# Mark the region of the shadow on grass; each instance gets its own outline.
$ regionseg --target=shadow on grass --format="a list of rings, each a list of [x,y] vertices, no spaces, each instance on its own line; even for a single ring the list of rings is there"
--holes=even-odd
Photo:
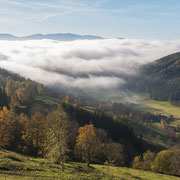
[[[71,168],[75,170],[73,171],[84,173],[90,173],[95,172],[95,169],[97,171],[94,167],[90,166],[89,167],[86,165],[78,165]]]
[[[10,171],[12,170],[6,167],[0,167],[0,170],[5,171]]]
[[[145,180],[145,178],[143,178],[136,176],[131,176],[134,178],[138,180]]]
[[[24,162],[22,160],[16,157],[9,155],[5,157],[14,161],[20,162]]]

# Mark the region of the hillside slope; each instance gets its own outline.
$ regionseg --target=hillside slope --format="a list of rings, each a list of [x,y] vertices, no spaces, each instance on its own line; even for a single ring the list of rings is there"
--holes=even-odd
[[[112,167],[100,165],[92,165],[89,169],[85,164],[81,163],[70,162],[65,164],[65,170],[61,172],[61,166],[52,162],[52,161],[47,159],[33,158],[25,156],[12,152],[0,149],[0,175],[2,180],[4,179],[8,180],[9,179],[17,180],[15,179],[24,179],[22,180],[29,179],[58,179],[75,180],[79,179],[80,180],[90,179],[88,180],[102,179],[106,180],[113,179],[119,179],[133,180],[138,179],[155,180],[159,179],[164,180],[172,180],[170,179],[176,180],[180,179],[180,178],[161,174],[132,169],[130,168]]]
[[[150,94],[151,98],[157,100],[164,101],[179,102],[180,100],[180,53],[176,53],[162,58],[154,62],[141,67],[141,72],[139,77],[136,82],[136,85],[137,89],[141,89],[141,91],[144,91]]]

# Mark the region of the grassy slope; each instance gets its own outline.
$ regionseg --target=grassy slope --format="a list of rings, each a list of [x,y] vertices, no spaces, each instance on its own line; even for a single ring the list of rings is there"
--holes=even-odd
[[[132,94],[128,94],[128,100],[126,96],[125,97],[117,96],[107,96],[103,94],[101,98],[98,93],[97,91],[97,96],[101,99],[99,100],[111,101],[115,101],[127,104],[127,102],[131,102],[135,104],[134,108],[137,108],[145,112],[158,113],[167,116],[173,115],[177,120],[177,121],[171,123],[175,125],[180,124],[180,106],[175,106],[171,104],[168,102],[151,100],[147,94],[140,94],[136,95]],[[58,105],[60,102],[61,101],[50,97],[42,97],[40,96],[35,99],[41,101],[44,103],[50,105]],[[94,111],[94,108],[90,108],[84,107],[85,108],[91,110],[93,109]],[[95,95],[93,96],[91,96],[96,98],[97,97]],[[93,93],[95,94],[95,92]]]
[[[46,96],[38,96],[37,95],[36,100],[42,102],[46,105],[51,106],[58,105],[60,102],[60,100],[50,97]]]
[[[147,141],[148,142],[153,142],[151,143],[159,145],[163,148],[167,148],[167,143],[166,145],[167,139],[167,138],[163,133],[156,129],[150,127],[146,127],[138,123],[131,121],[131,126],[132,126],[135,133],[135,134],[139,135],[141,134],[143,135],[143,139]]]
[[[132,105],[132,107],[136,108],[145,112],[158,113],[166,116],[170,116],[171,115],[176,118],[170,125],[172,126],[176,126],[179,124],[180,126],[180,106],[175,106],[171,104],[168,102],[151,100],[148,94],[141,94],[127,93],[123,93],[120,95],[119,96],[110,94],[102,91],[95,91],[95,90],[89,92],[90,96],[99,100],[108,101],[114,101],[119,102],[125,104],[130,103],[130,104],[134,104],[134,106]]]
[[[10,151],[0,150],[0,179],[29,179],[66,179],[77,180],[86,179],[92,180],[99,179],[110,180],[108,179],[127,180],[134,180],[138,179],[147,180],[155,180],[159,179],[164,180],[172,180],[170,179],[176,180],[180,179],[176,177],[149,172],[139,170],[135,170],[130,168],[112,167],[105,166],[99,165],[92,165],[88,170],[86,165],[81,163],[66,163],[64,172],[61,171],[60,165],[55,164],[51,161],[46,159],[34,158],[26,157]]]
[[[170,126],[177,126],[179,124],[180,126],[180,106],[175,106],[169,103],[170,102],[160,101],[156,101],[149,98],[148,95],[141,95],[141,100],[137,103],[140,103],[134,107],[138,109],[139,109],[145,112],[158,113],[168,117],[171,116],[173,116],[175,118],[170,124]],[[160,126],[160,124],[157,124],[155,125]]]
[[[175,106],[171,104],[168,102],[151,100],[147,94],[139,94],[136,96],[133,95],[128,98],[133,100],[135,104],[133,104],[133,103],[128,106],[130,106],[140,110],[144,112],[150,112],[154,114],[156,113],[169,117],[171,114],[174,118],[174,120],[168,125],[172,126],[176,126],[175,127],[179,124],[180,126],[180,106]],[[144,136],[145,134],[145,140],[151,141],[152,142],[156,144],[156,143],[162,146],[166,147],[166,140],[167,140],[166,136],[162,134],[162,132],[157,129],[162,127],[160,123],[154,123],[154,125],[158,128],[156,129],[148,128],[147,127],[145,132],[138,123],[138,125],[133,125],[134,130],[138,132],[141,132]],[[126,99],[122,99],[122,101],[120,102],[127,104],[127,103]],[[156,137],[158,136],[159,138]]]
[[[115,92],[114,96],[113,93],[109,93],[102,90],[103,91],[95,90],[90,90],[86,92],[93,98],[97,99],[101,101],[112,102],[117,102],[122,103],[129,106],[144,112],[158,113],[167,116],[173,115],[174,119],[170,124],[170,126],[174,126],[176,127],[179,123],[180,125],[180,107],[176,106],[174,106],[168,102],[159,101],[151,100],[148,94],[136,94],[128,92],[126,93],[120,93],[118,96]],[[131,124],[134,130],[137,135],[142,134],[144,139],[155,144],[159,144],[160,146],[165,147],[167,146],[166,141],[167,141],[167,137],[160,131],[159,132],[159,128],[161,128],[161,124],[159,123],[154,123],[155,127],[158,127],[155,129],[149,127],[145,127],[135,122],[131,122]]]
[[[177,124],[180,124],[180,107],[178,106],[174,106],[168,102],[157,101],[151,100],[150,99],[145,101],[144,100],[144,105],[157,110],[155,111],[161,114],[167,116],[174,115],[172,116],[176,118],[177,119],[170,124],[173,126],[177,126]]]

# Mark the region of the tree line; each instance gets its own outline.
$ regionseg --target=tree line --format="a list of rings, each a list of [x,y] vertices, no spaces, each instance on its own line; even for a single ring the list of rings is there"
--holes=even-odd
[[[159,153],[155,154],[155,153],[148,150],[148,151],[144,153],[140,156],[136,156],[133,161],[132,163],[132,167],[136,169],[140,169],[148,171],[152,171],[157,172],[180,176],[180,149],[178,148],[175,149],[167,150],[160,151]]]
[[[39,111],[35,113],[30,117],[22,113],[18,115],[12,112],[5,107],[0,111],[0,147],[6,149],[14,151],[28,155],[36,157],[48,157],[53,159],[57,163],[63,164],[66,160],[85,162],[89,165],[91,163],[102,163],[107,162],[112,165],[119,165],[126,166],[128,162],[128,155],[125,147],[123,144],[112,141],[112,139],[108,137],[106,131],[100,128],[95,128],[93,124],[87,124],[83,126],[79,126],[77,122],[70,119],[68,115],[63,109],[60,105],[57,109],[52,111],[47,114],[47,116],[43,116]]]

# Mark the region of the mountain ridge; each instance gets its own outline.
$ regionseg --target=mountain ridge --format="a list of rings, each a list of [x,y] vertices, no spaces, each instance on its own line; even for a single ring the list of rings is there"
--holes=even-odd
[[[79,39],[83,40],[87,40],[100,39],[104,39],[104,37],[91,35],[81,35],[69,33],[57,33],[55,34],[34,34],[26,36],[17,36],[10,34],[0,34],[0,40],[35,40],[50,39],[55,40],[64,41],[81,40]]]

